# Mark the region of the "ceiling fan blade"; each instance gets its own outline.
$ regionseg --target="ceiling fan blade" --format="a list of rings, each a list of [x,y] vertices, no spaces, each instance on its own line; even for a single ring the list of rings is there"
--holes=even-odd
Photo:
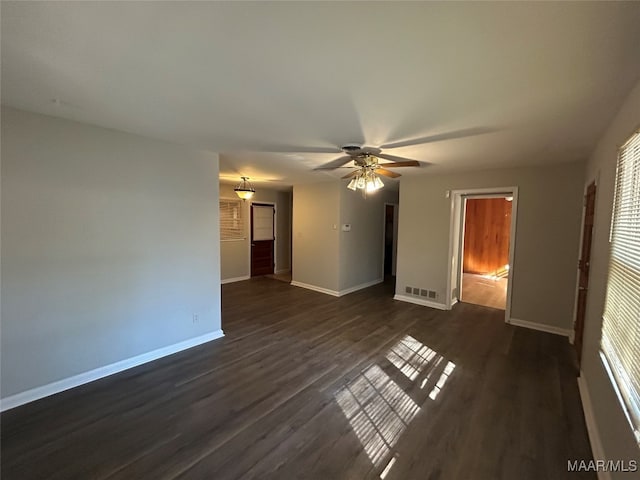
[[[255,146],[249,150],[252,151],[270,153],[298,153],[302,154],[307,153],[333,153],[335,154],[340,153],[340,149],[336,147],[325,147],[281,146]]]
[[[418,165],[412,164],[406,166],[419,166],[419,164],[417,161],[405,158],[406,157],[402,157],[381,153],[374,155],[377,157],[392,161],[393,162],[397,163],[414,162],[418,164]]]
[[[420,162],[413,160],[409,160],[407,161],[396,162],[386,163],[379,163],[380,166],[388,168],[409,167],[418,167],[420,166]]]
[[[375,169],[375,173],[383,175],[392,178],[396,178],[402,175],[383,168],[379,167]]]
[[[381,148],[376,147],[364,146],[363,146],[361,150],[362,153],[376,156],[381,152]]]
[[[358,170],[354,170],[354,171],[340,178],[344,179],[351,178],[357,175],[360,171],[359,168]]]
[[[499,129],[484,127],[477,127],[473,128],[464,129],[428,136],[385,144],[380,146],[381,149],[390,149],[416,145],[435,142],[439,141],[457,139],[466,137],[479,135],[496,132]]]
[[[315,170],[330,170],[342,167],[354,159],[350,155],[346,155],[340,157],[314,169]],[[352,168],[351,166],[346,168]]]

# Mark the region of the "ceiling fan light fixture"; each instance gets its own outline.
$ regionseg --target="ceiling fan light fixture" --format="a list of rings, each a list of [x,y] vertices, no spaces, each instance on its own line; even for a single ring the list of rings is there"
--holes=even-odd
[[[374,178],[371,177],[366,180],[366,189],[367,193],[371,193],[376,191],[379,187],[376,186]]]
[[[371,172],[366,182],[366,192],[368,193],[372,193],[384,187],[384,183],[382,181],[375,173]]]
[[[384,187],[384,184],[379,177],[371,168],[364,167],[347,183],[347,188],[353,191],[363,190],[363,193],[372,193]]]
[[[249,177],[241,177],[242,181],[234,189],[235,193],[243,200],[251,199],[255,193],[255,190],[252,185],[249,181]]]

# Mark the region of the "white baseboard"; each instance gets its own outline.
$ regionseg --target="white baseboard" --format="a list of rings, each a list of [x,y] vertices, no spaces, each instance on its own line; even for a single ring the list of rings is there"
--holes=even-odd
[[[251,278],[248,274],[247,276],[236,277],[227,279],[221,280],[221,284],[225,284],[237,282],[241,281],[248,280]]]
[[[584,416],[593,456],[594,460],[605,460],[604,450],[601,442],[598,428],[595,419],[588,389],[587,382],[582,371],[581,371],[577,381],[583,408]],[[597,474],[599,480],[611,480],[611,476],[609,472],[599,469]]]
[[[513,318],[509,318],[506,322],[513,325],[531,329],[545,332],[563,336],[570,337],[572,330],[568,329],[565,329],[553,326]]]
[[[101,367],[67,378],[38,387],[4,398],[0,399],[0,411],[5,411],[36,400],[85,384],[161,358],[225,336],[221,329],[212,332],[136,356]]]
[[[332,290],[301,282],[293,280],[291,281],[290,285],[299,287],[315,291],[337,297],[340,297],[354,292],[383,282],[384,280],[383,278],[375,280],[351,287],[350,288],[338,291]]]
[[[309,284],[293,280],[290,283],[290,285],[299,287],[307,289],[326,294],[333,296],[338,297],[340,296],[340,292]]]
[[[292,270],[289,268],[285,268],[283,269],[275,270],[274,274],[288,273]]]
[[[419,298],[396,294],[393,298],[397,300],[419,305],[425,306],[436,309],[443,310],[448,310],[449,308],[444,304],[430,301]]]
[[[338,296],[343,296],[368,287],[382,283],[384,280],[384,278],[380,278],[375,280],[361,284],[342,290],[340,290]]]

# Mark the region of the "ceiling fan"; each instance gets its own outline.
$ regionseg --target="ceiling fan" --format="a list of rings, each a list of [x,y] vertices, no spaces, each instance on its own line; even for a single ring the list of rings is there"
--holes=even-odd
[[[348,186],[349,189],[354,190],[361,189],[367,192],[372,192],[384,186],[378,175],[394,178],[401,176],[400,174],[390,170],[387,168],[410,167],[420,167],[420,162],[413,160],[409,160],[394,156],[382,153],[380,148],[363,146],[358,144],[346,144],[340,148],[346,155],[334,160],[323,166],[317,168],[314,170],[333,170],[339,168],[356,168],[352,172],[342,177],[343,179],[350,178],[352,179]],[[380,158],[391,161],[382,163],[378,162]]]
[[[382,153],[383,150],[419,145],[436,142],[453,140],[496,132],[500,128],[490,127],[472,127],[416,138],[397,141],[376,147],[365,146],[358,143],[349,143],[339,148],[335,147],[302,147],[289,145],[266,149],[264,147],[259,150],[280,153],[337,153],[341,151],[346,154],[313,170],[334,170],[340,168],[349,168],[356,169],[342,178],[353,178],[347,187],[354,190],[361,189],[367,192],[384,186],[378,175],[394,178],[401,176],[400,174],[387,169],[403,167],[417,167],[430,164],[426,162],[420,162],[397,156]],[[386,162],[379,162],[380,158]],[[373,188],[376,184],[378,188]]]
[[[400,174],[385,169],[387,168],[408,167],[419,167],[421,163],[415,160],[410,160],[387,154],[383,154],[380,148],[365,146],[353,143],[344,145],[340,148],[346,155],[340,157],[320,167],[315,168],[314,170],[333,170],[339,168],[368,168],[376,171],[376,173],[393,178],[400,176]],[[348,178],[356,174],[357,170],[343,177]],[[383,164],[379,162],[380,158],[390,161]],[[352,162],[352,165],[346,165]]]

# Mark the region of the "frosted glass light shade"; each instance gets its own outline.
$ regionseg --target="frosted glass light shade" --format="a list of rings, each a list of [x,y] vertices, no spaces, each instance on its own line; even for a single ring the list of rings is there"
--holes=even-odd
[[[360,190],[364,190],[365,193],[372,193],[384,187],[384,184],[378,175],[376,175],[374,169],[363,167],[347,184],[347,188],[353,191]]]
[[[241,177],[242,182],[235,187],[234,190],[238,197],[245,200],[252,198],[255,193],[255,190],[249,181],[249,177]]]

